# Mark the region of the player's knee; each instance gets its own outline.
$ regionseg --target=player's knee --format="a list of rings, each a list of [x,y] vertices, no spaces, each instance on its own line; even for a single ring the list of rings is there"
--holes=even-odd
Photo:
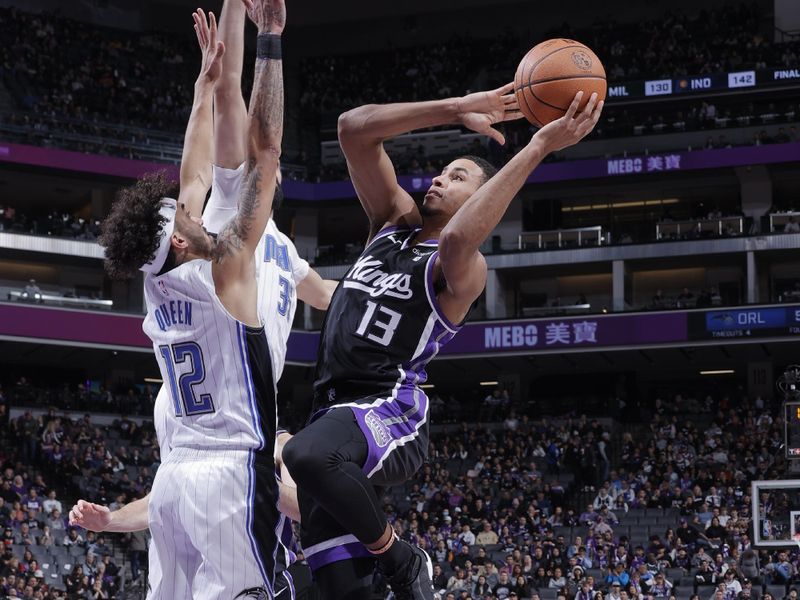
[[[305,442],[302,435],[292,437],[285,445],[282,452],[282,459],[293,479],[300,485],[305,485],[319,476],[321,471],[325,469],[325,459],[314,452]]]

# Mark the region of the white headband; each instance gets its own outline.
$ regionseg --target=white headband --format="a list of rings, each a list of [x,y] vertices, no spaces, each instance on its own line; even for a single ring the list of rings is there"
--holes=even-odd
[[[159,214],[167,221],[165,221],[159,234],[160,236],[159,246],[152,260],[141,267],[140,270],[146,273],[155,274],[159,273],[162,269],[166,261],[171,245],[171,238],[174,231],[175,220],[177,208],[177,200],[166,197],[162,199]]]

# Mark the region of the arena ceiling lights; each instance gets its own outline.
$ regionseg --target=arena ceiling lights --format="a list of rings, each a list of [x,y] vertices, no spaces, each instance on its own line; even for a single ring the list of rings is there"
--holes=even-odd
[[[724,369],[720,370],[709,370],[699,371],[700,375],[712,376],[721,375],[730,375],[735,374],[735,370],[731,369]]]
[[[562,212],[579,212],[599,210],[607,210],[611,208],[615,209],[638,208],[650,206],[660,206],[677,204],[681,201],[677,198],[662,199],[637,201],[621,201],[609,203],[579,205],[562,207]]]

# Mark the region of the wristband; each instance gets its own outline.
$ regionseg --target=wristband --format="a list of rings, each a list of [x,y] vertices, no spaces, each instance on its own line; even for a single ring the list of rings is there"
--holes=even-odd
[[[262,33],[257,36],[257,59],[263,59],[282,60],[282,55],[281,36],[278,34]]]

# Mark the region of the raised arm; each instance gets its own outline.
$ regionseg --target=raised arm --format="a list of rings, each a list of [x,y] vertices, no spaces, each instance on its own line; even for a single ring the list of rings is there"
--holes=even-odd
[[[258,27],[258,47],[254,81],[248,117],[247,144],[244,178],[237,215],[218,235],[218,262],[234,257],[244,261],[253,262],[253,254],[270,217],[281,150],[283,127],[283,79],[281,53],[281,36],[285,23],[286,12],[283,0],[244,0],[251,18]]]
[[[249,108],[245,168],[237,213],[218,235],[212,269],[217,294],[225,307],[236,318],[250,325],[260,323],[255,301],[255,251],[270,217],[279,163],[283,123],[283,85],[281,51],[281,36],[285,23],[286,10],[283,0],[244,0],[251,18],[256,23],[259,32],[254,84]]]
[[[487,270],[485,260],[478,250],[499,223],[506,210],[529,176],[547,154],[575,144],[592,130],[599,119],[604,102],[597,102],[597,95],[593,94],[583,112],[576,114],[583,93],[579,91],[564,117],[550,123],[539,130],[527,145],[502,168],[498,173],[476,191],[459,209],[442,231],[440,236],[438,264],[448,287],[438,296],[441,306],[448,318],[455,323],[461,321],[484,288]]]
[[[399,186],[393,164],[382,146],[384,141],[414,130],[450,124],[460,124],[491,137],[502,144],[506,141],[491,125],[505,119],[501,98],[507,85],[497,90],[472,94],[464,97],[433,101],[382,105],[365,105],[344,113],[338,118],[338,139],[346,158],[351,179],[361,203],[370,221],[370,238],[385,226],[399,224],[416,225],[422,221],[412,197]],[[481,99],[481,114],[475,113],[475,101]]]
[[[202,54],[201,71],[195,83],[194,98],[191,112],[185,135],[180,171],[180,188],[179,203],[184,203],[190,215],[199,216],[202,212],[206,194],[211,184],[211,168],[213,157],[213,108],[214,90],[222,72],[222,58],[225,52],[224,44],[217,40],[217,23],[213,12],[206,16],[201,8],[193,13],[194,27]]]

